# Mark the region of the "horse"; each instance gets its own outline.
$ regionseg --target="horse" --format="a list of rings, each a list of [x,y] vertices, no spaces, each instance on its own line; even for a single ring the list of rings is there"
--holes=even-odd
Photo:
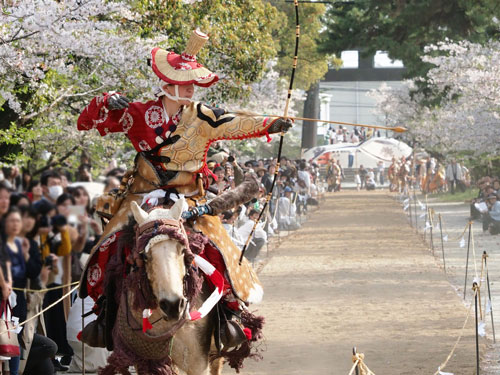
[[[155,208],[148,215],[136,202],[132,202],[131,209],[136,222],[135,249],[126,257],[136,270],[118,282],[114,295],[117,306],[116,320],[112,333],[114,350],[108,359],[108,365],[99,371],[99,375],[108,375],[118,373],[129,374],[128,367],[134,364],[138,375],[171,375],[181,370],[188,375],[219,375],[222,370],[222,357],[211,361],[216,351],[212,341],[212,334],[215,328],[214,310],[209,312],[214,303],[207,309],[203,300],[215,302],[223,294],[216,289],[211,296],[207,283],[194,272],[193,261],[197,256],[191,252],[186,232],[181,219],[182,212],[188,207],[184,199],[179,199],[170,209]],[[120,276],[123,271],[123,265],[118,262],[114,272]],[[126,254],[117,254],[116,258],[124,258]],[[110,261],[110,273],[113,273],[111,264],[115,259]]]
[[[435,193],[442,190],[446,186],[447,182],[445,178],[444,177],[443,173],[439,172],[436,172],[434,176],[430,179],[426,193]]]

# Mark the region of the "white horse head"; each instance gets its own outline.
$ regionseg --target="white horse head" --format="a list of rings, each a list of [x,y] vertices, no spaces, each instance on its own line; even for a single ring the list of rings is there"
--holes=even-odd
[[[177,240],[171,238],[165,234],[159,234],[152,237],[147,244],[144,250],[146,271],[153,291],[163,314],[167,319],[176,320],[181,319],[186,306],[187,302],[184,296],[184,278],[186,271],[184,260],[184,255],[185,245]],[[149,214],[142,209],[136,202],[132,202],[131,207],[134,217],[140,227],[144,227],[147,223],[162,223],[162,220],[172,220],[179,223],[182,212],[187,209],[187,205],[184,199],[180,199],[169,209],[165,209],[159,208],[152,210]],[[181,231],[180,226],[177,230]]]

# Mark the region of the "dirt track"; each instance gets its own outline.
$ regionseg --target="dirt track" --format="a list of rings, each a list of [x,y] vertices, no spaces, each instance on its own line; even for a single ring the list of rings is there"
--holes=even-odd
[[[433,374],[446,358],[460,333],[466,314],[465,307],[420,239],[410,228],[399,204],[384,192],[353,192],[330,194],[301,230],[284,240],[279,248],[271,253],[271,257],[260,274],[265,289],[265,299],[261,305],[251,307],[266,317],[264,352],[264,360],[259,362],[247,361],[242,373],[257,375],[266,374],[347,375],[352,365],[351,352],[353,345],[365,355],[365,363],[378,375]],[[475,374],[475,354],[472,315],[461,342],[445,370],[457,374]],[[234,373],[229,369],[225,369],[224,374]]]

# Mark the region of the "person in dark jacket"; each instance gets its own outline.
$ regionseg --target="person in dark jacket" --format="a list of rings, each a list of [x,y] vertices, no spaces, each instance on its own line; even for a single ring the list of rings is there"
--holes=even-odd
[[[13,288],[23,289],[27,287],[28,279],[36,279],[40,274],[42,266],[38,246],[34,240],[21,236],[29,231],[32,231],[35,223],[31,218],[25,220],[23,224],[23,212],[16,206],[10,208],[5,217],[5,236],[6,240],[5,244],[7,252],[10,258],[11,268],[10,274]],[[57,350],[57,345],[51,340],[41,335],[35,334],[28,357],[27,363],[25,369],[24,374],[52,375],[55,371],[50,358],[56,354]],[[27,303],[25,293],[20,290],[16,290],[16,304],[12,311],[12,315],[19,318],[19,322],[25,322],[27,315]],[[11,375],[18,375],[20,357],[13,357],[9,362]],[[26,222],[31,223],[25,229],[24,225]],[[24,216],[29,216],[26,210]]]

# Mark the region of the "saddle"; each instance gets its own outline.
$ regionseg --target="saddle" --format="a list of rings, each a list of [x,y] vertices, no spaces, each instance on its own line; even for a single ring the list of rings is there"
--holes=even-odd
[[[262,301],[263,295],[263,289],[256,273],[246,258],[243,258],[241,264],[239,262],[241,251],[233,242],[221,222],[219,216],[213,216],[205,215],[197,218],[193,225],[193,229],[202,233],[208,238],[213,246],[220,252],[226,268],[226,276],[236,297],[246,303],[258,303]],[[196,205],[196,200],[192,199],[187,201],[190,206]],[[205,199],[197,201],[204,203]]]

